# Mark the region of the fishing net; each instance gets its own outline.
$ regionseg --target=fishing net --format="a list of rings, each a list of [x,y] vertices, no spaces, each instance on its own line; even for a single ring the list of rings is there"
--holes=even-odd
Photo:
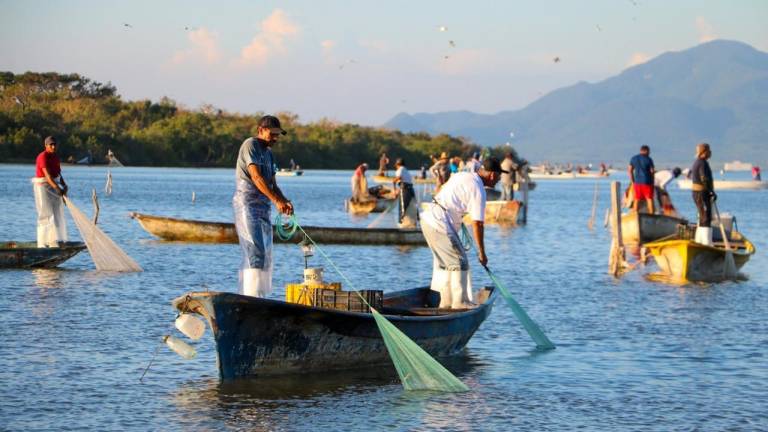
[[[511,294],[495,275],[491,271],[487,266],[483,266],[486,272],[509,306],[516,317],[536,344],[538,349],[545,350],[554,349],[555,346],[541,329],[528,315],[519,303],[515,300]],[[463,239],[469,239],[470,236],[468,230],[464,224],[462,224],[462,234]],[[475,245],[470,240],[469,242],[473,246]]]
[[[469,391],[468,387],[381,314],[371,307],[372,314],[405,390],[411,391],[422,390],[449,392],[462,392]],[[365,304],[370,305],[357,290],[352,283],[340,270],[331,259],[314,241],[298,223],[295,216],[291,216],[287,223],[283,223],[281,215],[277,214],[275,224],[278,233],[285,233],[291,230],[299,229],[337,273],[360,297]]]
[[[104,271],[131,272],[140,272],[144,270],[118,246],[80,210],[76,206],[69,198],[65,198],[65,202],[76,225],[85,243],[97,269]]]

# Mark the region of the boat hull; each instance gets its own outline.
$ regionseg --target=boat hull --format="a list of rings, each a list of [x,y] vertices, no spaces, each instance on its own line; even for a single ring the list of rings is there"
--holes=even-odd
[[[519,210],[524,206],[522,202],[516,200],[506,201],[496,200],[498,201],[487,201],[485,211],[485,224],[514,225],[519,224],[522,212]],[[464,218],[465,224],[470,225],[472,221],[467,214]]]
[[[4,242],[0,244],[0,268],[48,268],[55,267],[74,256],[87,247],[83,242],[64,242],[62,247],[44,248],[38,248],[36,242]]]
[[[378,175],[371,176],[375,183],[380,184],[387,184],[391,185],[393,183],[394,177]],[[432,184],[436,183],[434,178],[421,179],[423,178],[413,178],[413,184]]]
[[[332,310],[228,293],[198,293],[185,294],[172,302],[177,310],[198,313],[208,321],[216,342],[217,362],[221,378],[226,379],[300,373],[314,373],[392,363],[377,325],[371,314]],[[460,352],[490,313],[496,292],[490,287],[480,291],[478,297],[485,301],[477,308],[447,313],[443,310],[431,309],[432,315],[392,315],[387,311],[404,311],[411,307],[425,313],[424,305],[439,302],[438,295],[427,288],[419,288],[385,295],[382,312],[389,321],[430,354],[438,357],[454,355]]]
[[[131,213],[131,217],[137,220],[146,231],[162,240],[171,241],[209,243],[225,243],[238,244],[238,239],[234,225],[230,223],[197,221],[163,217],[135,213]],[[348,228],[303,226],[303,228],[315,242],[326,244],[392,245],[405,245],[422,246],[427,244],[420,230],[412,229],[382,228]],[[303,233],[297,230],[288,240],[282,240],[275,234],[273,238],[276,243],[297,243],[304,239]]]
[[[716,282],[724,279],[726,256],[727,252],[723,244],[717,243],[712,246],[703,245],[690,240],[675,240],[654,242],[646,244],[663,274],[679,281],[706,282]],[[741,269],[749,260],[755,249],[751,242],[742,238],[743,241],[734,241],[732,252],[737,271]]]
[[[718,180],[714,180],[714,188],[716,191],[727,190],[755,190],[768,189],[768,181],[748,180],[740,181]],[[678,187],[681,189],[688,190],[692,189],[692,184],[691,180],[678,180]]]
[[[388,208],[395,205],[395,199],[378,199],[360,202],[347,199],[345,202],[345,207],[347,211],[353,214],[358,214],[379,213],[383,212]]]
[[[631,246],[639,246],[644,244],[677,234],[679,224],[687,224],[686,220],[672,216],[644,213],[629,212],[622,215],[621,223],[622,229],[622,240],[624,245]]]

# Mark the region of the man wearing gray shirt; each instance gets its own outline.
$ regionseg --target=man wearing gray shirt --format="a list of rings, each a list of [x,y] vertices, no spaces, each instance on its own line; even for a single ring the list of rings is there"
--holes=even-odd
[[[259,120],[256,137],[247,138],[240,147],[236,168],[236,191],[232,201],[235,217],[235,225],[243,258],[239,280],[241,292],[248,296],[263,297],[270,293],[272,288],[272,242],[273,230],[270,219],[271,204],[274,203],[279,212],[289,215],[293,213],[293,205],[283,194],[277,185],[275,177],[275,166],[271,148],[286,131],[281,128],[279,120],[275,116],[266,115]]]

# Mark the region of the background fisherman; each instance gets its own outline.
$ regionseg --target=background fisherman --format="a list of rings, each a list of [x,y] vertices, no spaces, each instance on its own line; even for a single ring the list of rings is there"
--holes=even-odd
[[[638,212],[638,204],[640,200],[644,199],[646,203],[648,213],[652,214],[655,212],[653,199],[655,167],[653,161],[649,156],[650,150],[646,144],[640,147],[640,153],[634,156],[630,161],[628,168],[628,172],[630,181],[633,185],[634,194],[633,211]]]
[[[283,194],[277,185],[275,177],[275,166],[271,146],[277,142],[280,135],[285,135],[286,131],[281,128],[279,120],[275,116],[266,115],[259,120],[257,131],[257,136],[246,139],[240,147],[236,168],[236,191],[232,201],[235,215],[235,225],[243,257],[240,275],[241,291],[245,295],[263,297],[272,291],[272,246],[273,230],[270,219],[271,203],[274,203],[278,211],[289,215],[293,213],[293,205]]]
[[[477,172],[481,167],[481,163],[479,160],[479,156],[480,156],[478,152],[474,152],[471,158],[465,163],[463,171],[473,172]]]
[[[516,179],[516,172],[517,166],[513,158],[513,153],[507,153],[504,159],[501,163],[501,169],[507,172],[501,174],[501,200],[508,200],[510,201],[514,199],[514,186]]]
[[[395,163],[396,172],[393,183],[399,190],[399,210],[398,223],[400,228],[413,228],[416,226],[417,214],[415,195],[412,176],[405,166],[402,158],[398,158]]]
[[[499,180],[503,171],[497,158],[489,158],[484,161],[481,169],[477,172],[463,172],[454,174],[435,197],[433,202],[426,205],[420,216],[422,231],[433,254],[433,272],[431,289],[440,293],[440,308],[448,308],[459,309],[473,307],[472,298],[471,277],[467,255],[461,243],[459,233],[464,214],[468,214],[472,221],[473,235],[477,245],[478,259],[483,266],[487,264],[484,240],[484,222],[486,199],[485,187],[493,188]]]
[[[36,171],[35,176],[32,180],[34,192],[36,210],[38,215],[37,222],[37,247],[58,247],[60,243],[68,240],[62,197],[66,195],[68,188],[61,173],[60,159],[57,153],[57,142],[53,136],[47,136],[44,141],[44,150],[36,157]]]
[[[695,236],[696,242],[703,244],[710,245],[712,242],[711,219],[712,221],[712,202],[716,200],[717,196],[714,191],[712,171],[708,161],[712,153],[709,144],[705,143],[697,144],[696,151],[696,159],[691,168],[689,173],[692,183],[692,197],[698,212],[698,224]]]
[[[388,169],[389,159],[386,153],[382,153],[380,158],[379,161],[379,168],[378,175],[382,176],[386,176],[387,174]]]
[[[435,191],[438,192],[442,186],[444,184],[448,181],[451,175],[450,165],[447,153],[446,152],[442,152],[439,159],[436,162],[431,168],[430,171],[433,175],[435,179],[436,186]]]
[[[368,167],[368,163],[361,163],[355,170],[351,179],[351,183],[352,201],[357,202],[365,202],[370,201],[374,198],[369,195],[368,186],[366,175],[366,171]]]
[[[655,190],[660,207],[664,215],[672,216],[676,216],[677,213],[672,203],[671,198],[666,188],[675,178],[679,177],[682,171],[679,167],[676,167],[671,170],[662,170],[654,174],[654,182]]]

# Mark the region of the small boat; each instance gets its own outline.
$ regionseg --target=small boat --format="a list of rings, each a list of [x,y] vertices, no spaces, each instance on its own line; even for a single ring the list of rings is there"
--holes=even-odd
[[[210,243],[223,243],[238,244],[238,239],[235,228],[233,223],[199,221],[156,216],[133,212],[129,215],[138,221],[141,226],[149,233],[163,240],[172,241]],[[427,245],[421,231],[416,229],[331,227],[301,226],[312,239],[319,243],[328,244],[390,245]],[[303,235],[298,229],[288,241],[281,240],[275,233],[272,241],[282,243],[297,243],[303,240]]]
[[[577,176],[572,172],[559,172],[555,173],[543,172],[531,172],[527,175],[532,179],[549,180],[562,180],[573,179]]]
[[[214,336],[220,377],[225,380],[238,378],[303,373],[322,373],[331,370],[350,369],[392,364],[388,352],[372,314],[329,309],[223,292],[190,292],[175,299],[171,304],[179,311],[199,314],[207,320]],[[470,309],[438,309],[439,294],[425,287],[385,294],[380,312],[393,324],[432,356],[443,357],[455,355],[461,352],[478,328],[490,314],[497,294],[493,288],[487,287],[476,292],[477,307]]]
[[[723,169],[726,171],[748,171],[752,170],[753,166],[751,163],[743,162],[736,160],[734,161],[725,163]]]
[[[524,204],[520,201],[514,200],[507,201],[496,200],[492,201],[486,201],[485,216],[484,224],[515,225],[519,223],[521,214],[520,210]],[[471,219],[466,215],[464,220],[467,225],[471,224]]]
[[[622,241],[624,245],[633,246],[640,246],[659,239],[671,236],[677,233],[679,224],[687,224],[687,220],[676,217],[664,215],[630,211],[630,212],[622,214],[621,222],[622,234]]]
[[[276,172],[276,176],[299,176],[303,175],[304,171],[302,170],[301,170],[280,169],[280,170]]]
[[[714,180],[714,187],[715,191],[726,190],[755,190],[768,189],[768,181],[752,180]],[[678,180],[678,186],[680,189],[689,190],[692,188],[692,184],[691,180],[683,179],[685,180]]]
[[[610,173],[606,172],[602,173],[600,172],[596,172],[587,171],[583,172],[574,174],[576,178],[590,178],[594,179],[601,178],[606,178],[610,176]]]
[[[0,242],[0,268],[34,268],[38,267],[47,268],[55,267],[74,256],[87,247],[83,242],[62,242],[60,247],[50,247],[38,248],[36,242],[14,242]]]
[[[700,244],[688,239],[679,239],[663,240],[645,244],[652,254],[663,275],[680,282],[715,282],[725,280],[726,247],[719,232],[713,230],[713,246]],[[737,270],[741,269],[755,252],[755,246],[740,233],[735,231],[730,231],[729,242]]]
[[[379,175],[375,175],[371,177],[375,183],[382,184],[392,184],[395,177]],[[413,177],[414,184],[435,184],[435,178],[428,178],[424,179],[416,177]]]
[[[376,198],[366,201],[354,201],[351,199],[345,199],[345,209],[350,213],[361,215],[362,214],[375,213],[379,213],[383,212],[392,206],[396,205],[395,200],[393,199],[374,199]]]

